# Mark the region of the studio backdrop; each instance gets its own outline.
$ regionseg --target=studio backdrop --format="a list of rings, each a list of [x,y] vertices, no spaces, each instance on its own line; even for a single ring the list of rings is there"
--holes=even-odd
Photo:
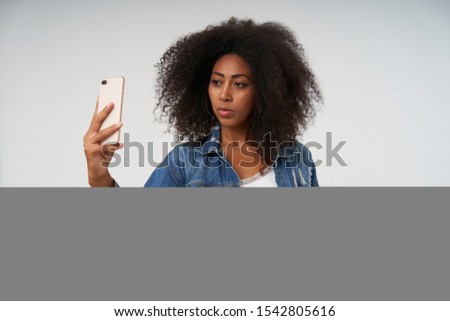
[[[448,125],[450,114],[450,99],[448,92],[450,81],[450,1],[355,1],[203,1],[121,1],[101,0],[88,2],[0,0],[0,187],[14,187],[87,186],[87,172],[83,149],[83,136],[90,124],[101,80],[106,77],[121,75],[126,78],[125,87],[121,141],[129,144],[117,154],[121,160],[110,172],[122,186],[142,186],[174,141],[174,135],[164,132],[169,124],[155,121],[154,109],[157,101],[155,94],[156,64],[162,55],[179,37],[233,17],[252,19],[256,22],[277,21],[291,28],[304,48],[310,65],[323,92],[324,102],[314,122],[300,140],[304,143],[311,143],[311,150],[318,165],[319,183],[323,186],[449,186],[450,178],[446,160],[450,159]]]

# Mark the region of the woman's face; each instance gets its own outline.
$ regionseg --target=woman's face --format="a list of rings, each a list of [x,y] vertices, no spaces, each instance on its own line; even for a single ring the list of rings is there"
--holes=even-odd
[[[249,66],[241,57],[235,54],[227,54],[218,59],[213,67],[210,80],[208,91],[214,113],[223,127],[236,127],[249,126],[248,122],[252,111],[253,105],[255,88]]]

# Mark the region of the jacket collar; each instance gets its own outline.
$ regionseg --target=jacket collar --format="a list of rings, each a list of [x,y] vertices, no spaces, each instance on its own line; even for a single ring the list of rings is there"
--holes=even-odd
[[[222,153],[222,147],[220,143],[221,133],[221,128],[220,123],[217,122],[212,128],[209,136],[207,137],[200,150],[202,154],[206,155],[207,154],[215,153],[221,155]],[[280,154],[280,150],[277,151],[277,158],[280,157],[286,158],[291,156],[295,153],[295,148],[291,147],[286,147],[283,153]]]
[[[207,154],[214,153],[218,154],[221,153],[221,149],[220,138],[221,130],[220,123],[216,123],[212,128],[210,134],[202,145],[200,150],[202,154]]]

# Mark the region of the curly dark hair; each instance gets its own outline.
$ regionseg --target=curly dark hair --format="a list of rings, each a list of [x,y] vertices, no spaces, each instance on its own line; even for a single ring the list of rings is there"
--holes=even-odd
[[[220,24],[207,26],[205,30],[187,35],[181,38],[165,52],[157,65],[158,73],[156,92],[159,98],[155,110],[161,108],[161,117],[169,117],[169,132],[174,127],[179,138],[193,141],[204,138],[210,134],[211,127],[215,121],[208,93],[208,87],[213,66],[220,57],[226,54],[236,54],[242,57],[248,64],[254,77],[255,89],[254,106],[251,118],[250,135],[249,140],[260,142],[263,147],[267,132],[272,134],[270,140],[280,142],[295,141],[296,136],[303,134],[307,126],[316,114],[316,103],[321,103],[322,99],[318,84],[306,60],[304,50],[290,29],[278,22],[269,22],[258,24],[251,20],[241,20],[234,17]],[[263,154],[259,148],[258,153]]]

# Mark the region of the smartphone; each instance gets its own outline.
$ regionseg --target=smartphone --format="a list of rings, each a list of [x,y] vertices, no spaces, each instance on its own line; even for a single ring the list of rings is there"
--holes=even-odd
[[[110,102],[114,103],[114,107],[106,119],[104,120],[100,129],[101,130],[114,124],[122,121],[122,108],[124,89],[124,85],[125,79],[121,75],[116,77],[106,78],[101,81],[98,100],[98,108],[97,113],[101,111]],[[112,144],[119,143],[120,130],[115,133],[104,140],[101,144]]]

